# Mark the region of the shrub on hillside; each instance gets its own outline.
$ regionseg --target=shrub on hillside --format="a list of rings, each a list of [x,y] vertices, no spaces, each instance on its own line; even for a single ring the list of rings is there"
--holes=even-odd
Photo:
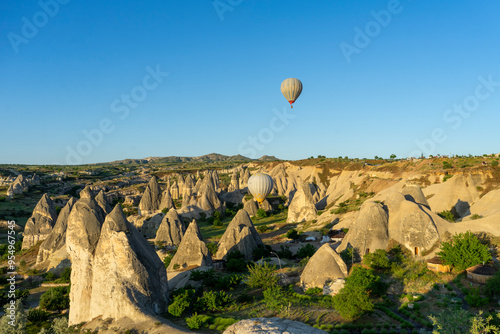
[[[277,267],[266,262],[262,265],[256,264],[252,264],[248,266],[249,274],[247,275],[247,279],[246,283],[249,287],[254,288],[259,288],[266,289],[277,284],[278,280],[278,277],[275,272]]]
[[[462,271],[470,267],[491,260],[491,254],[489,253],[488,246],[482,244],[478,238],[470,230],[465,233],[455,234],[450,242],[443,242],[437,255],[441,257],[444,263],[452,266]]]
[[[300,247],[296,254],[296,257],[300,259],[302,259],[308,257],[312,257],[315,253],[317,249],[316,248],[316,247],[311,244],[307,244],[301,247]]]

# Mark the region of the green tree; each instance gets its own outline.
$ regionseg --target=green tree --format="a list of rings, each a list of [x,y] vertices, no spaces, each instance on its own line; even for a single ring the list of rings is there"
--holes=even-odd
[[[21,299],[17,299],[15,303],[14,310],[15,318],[14,322],[10,322],[13,320],[8,316],[11,314],[9,308],[11,304],[7,303],[4,307],[5,314],[0,320],[0,334],[26,334],[26,314],[23,307]],[[14,323],[14,326],[10,325]]]
[[[248,266],[249,274],[248,274],[246,283],[249,287],[254,288],[259,288],[266,289],[276,285],[278,281],[278,277],[275,272],[276,270],[276,266],[268,264],[266,261],[265,263],[261,265],[257,264],[253,264]]]
[[[40,301],[40,307],[49,310],[54,311],[58,311],[69,308],[69,287],[57,287],[50,289],[41,296]]]
[[[365,263],[372,268],[383,269],[387,269],[391,267],[391,264],[386,251],[381,249],[377,249],[374,253],[369,253],[364,256],[363,261]]]
[[[451,241],[441,243],[440,251],[436,254],[441,257],[444,263],[452,266],[460,270],[464,270],[470,267],[491,260],[491,254],[489,253],[488,246],[484,245],[480,241],[470,230],[465,233],[455,234]]]
[[[391,154],[390,157],[391,160],[393,160],[397,157],[396,154]]]

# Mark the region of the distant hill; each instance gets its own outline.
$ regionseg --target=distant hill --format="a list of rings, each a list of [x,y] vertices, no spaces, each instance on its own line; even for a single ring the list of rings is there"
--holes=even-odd
[[[161,157],[151,157],[140,159],[127,159],[115,161],[104,163],[99,163],[99,165],[106,164],[119,164],[124,165],[137,164],[160,163],[168,163],[191,162],[239,162],[264,161],[275,161],[280,159],[273,156],[269,156],[265,155],[258,159],[253,159],[240,155],[228,156],[216,153],[211,153],[202,156],[194,157],[181,157],[177,156]]]

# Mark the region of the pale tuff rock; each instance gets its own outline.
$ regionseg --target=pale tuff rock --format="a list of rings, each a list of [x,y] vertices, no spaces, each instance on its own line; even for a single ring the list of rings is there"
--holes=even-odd
[[[312,220],[317,217],[317,212],[313,198],[308,184],[302,184],[295,193],[291,202],[289,206],[288,211],[287,223],[298,222],[302,222]]]
[[[249,215],[250,216],[256,216],[258,208],[257,203],[257,202],[253,200],[249,200],[245,202],[244,203],[243,211],[244,209]]]
[[[218,250],[216,256],[217,259],[225,259],[228,253],[234,250],[239,250],[244,256],[247,261],[253,259],[253,250],[263,243],[250,218],[250,217],[244,209],[238,211],[238,212],[228,226],[220,240]]]
[[[331,282],[340,279],[344,279],[348,274],[347,266],[337,252],[331,248],[330,244],[325,244],[320,247],[308,262],[304,270],[301,275],[300,282],[301,285],[304,290],[317,287],[322,289]]]
[[[112,210],[107,198],[103,190],[100,190],[98,194],[95,198],[96,201],[106,215],[110,213],[111,211]]]
[[[273,210],[272,206],[271,205],[267,199],[266,199],[261,203],[259,203],[259,209],[262,209],[267,212],[272,212]]]
[[[37,204],[32,215],[28,220],[25,226],[22,249],[27,249],[35,245],[38,241],[45,240],[51,232],[56,222],[57,216],[54,203],[48,194],[44,194]]]
[[[197,222],[193,220],[187,229],[184,235],[176,253],[172,259],[167,271],[181,270],[195,265],[196,267],[212,265],[212,260],[207,247],[201,235]]]
[[[124,318],[130,318],[136,321],[146,321],[156,314],[165,312],[168,301],[168,289],[166,272],[163,264],[149,244],[140,234],[126,219],[120,205],[117,205],[104,221],[96,248],[92,264],[93,273],[90,306],[90,320],[97,317],[117,319]]]
[[[75,198],[71,197],[70,199],[60,212],[57,218],[57,220],[51,232],[43,242],[40,247],[37,257],[36,264],[41,264],[46,261],[54,254],[60,250],[62,250],[62,257],[61,262],[69,258],[66,251],[66,233],[68,222],[68,218],[71,211],[73,207],[76,202]]]
[[[242,320],[228,327],[223,334],[307,334],[328,334],[325,331],[312,327],[301,322],[278,318],[254,318]]]
[[[401,193],[404,195],[405,199],[413,202],[417,204],[421,204],[430,209],[430,206],[421,189],[418,185],[408,183],[402,188]]]
[[[210,213],[221,208],[222,204],[218,197],[215,189],[213,180],[207,175],[204,180],[204,182],[200,190],[201,197],[197,199],[197,205],[201,210],[206,211]]]
[[[247,187],[248,185],[248,181],[250,177],[250,173],[248,168],[245,168],[240,171],[239,182],[239,189],[243,189]]]
[[[231,180],[230,184],[228,188],[228,192],[232,192],[239,189],[239,179],[238,175],[236,171],[233,171],[231,178]]]
[[[180,245],[185,231],[184,225],[181,217],[177,214],[176,210],[170,210],[163,218],[157,232],[155,241],[158,242],[158,241],[162,242],[166,246],[175,246]]]
[[[190,174],[188,174],[185,179],[184,192],[184,193],[189,195],[190,196],[193,194],[195,185],[195,180],[194,180],[192,175]]]
[[[361,206],[359,214],[355,221],[351,226],[349,231],[336,251],[340,252],[351,247],[356,248],[360,255],[364,255],[369,252],[373,252],[378,249],[386,249],[389,241],[388,221],[389,216],[381,204],[371,201],[367,201]]]
[[[170,191],[172,199],[178,199],[180,198],[179,187],[177,183],[177,181],[174,181],[170,188]]]
[[[90,306],[92,290],[93,270],[92,266],[94,254],[100,235],[101,226],[104,221],[104,213],[97,203],[91,195],[90,189],[87,186],[80,194],[81,198],[75,203],[68,218],[68,225],[66,233],[66,247],[72,263],[70,301],[69,325],[77,324],[91,320]]]
[[[163,192],[161,202],[159,208],[161,210],[165,209],[169,210],[173,208],[174,209],[175,209],[175,205],[172,198],[170,191],[168,188]]]
[[[153,176],[149,182],[146,188],[139,204],[139,215],[145,215],[149,214],[154,213],[160,209],[161,196],[162,192],[160,187],[155,176]]]
[[[297,189],[297,183],[295,179],[287,174],[284,164],[279,164],[273,168],[269,174],[273,179],[274,188],[273,193],[277,193],[279,195],[283,195],[289,197],[291,193]]]
[[[40,177],[35,173],[32,177],[30,183],[33,185],[40,185]]]
[[[166,214],[160,213],[159,213],[145,220],[144,220],[142,225],[140,229],[138,229],[144,237],[148,239],[155,238],[156,234],[165,215]]]

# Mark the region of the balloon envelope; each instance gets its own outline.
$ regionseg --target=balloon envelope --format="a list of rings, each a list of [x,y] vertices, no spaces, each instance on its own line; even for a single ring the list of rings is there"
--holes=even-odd
[[[261,203],[263,202],[267,195],[269,195],[273,188],[273,182],[272,178],[268,175],[263,173],[258,173],[251,176],[248,181],[248,187],[250,191],[254,197],[254,199]]]
[[[301,81],[295,78],[289,78],[284,80],[281,84],[281,91],[285,98],[286,98],[289,102],[291,106],[300,95],[302,91],[302,85]]]

